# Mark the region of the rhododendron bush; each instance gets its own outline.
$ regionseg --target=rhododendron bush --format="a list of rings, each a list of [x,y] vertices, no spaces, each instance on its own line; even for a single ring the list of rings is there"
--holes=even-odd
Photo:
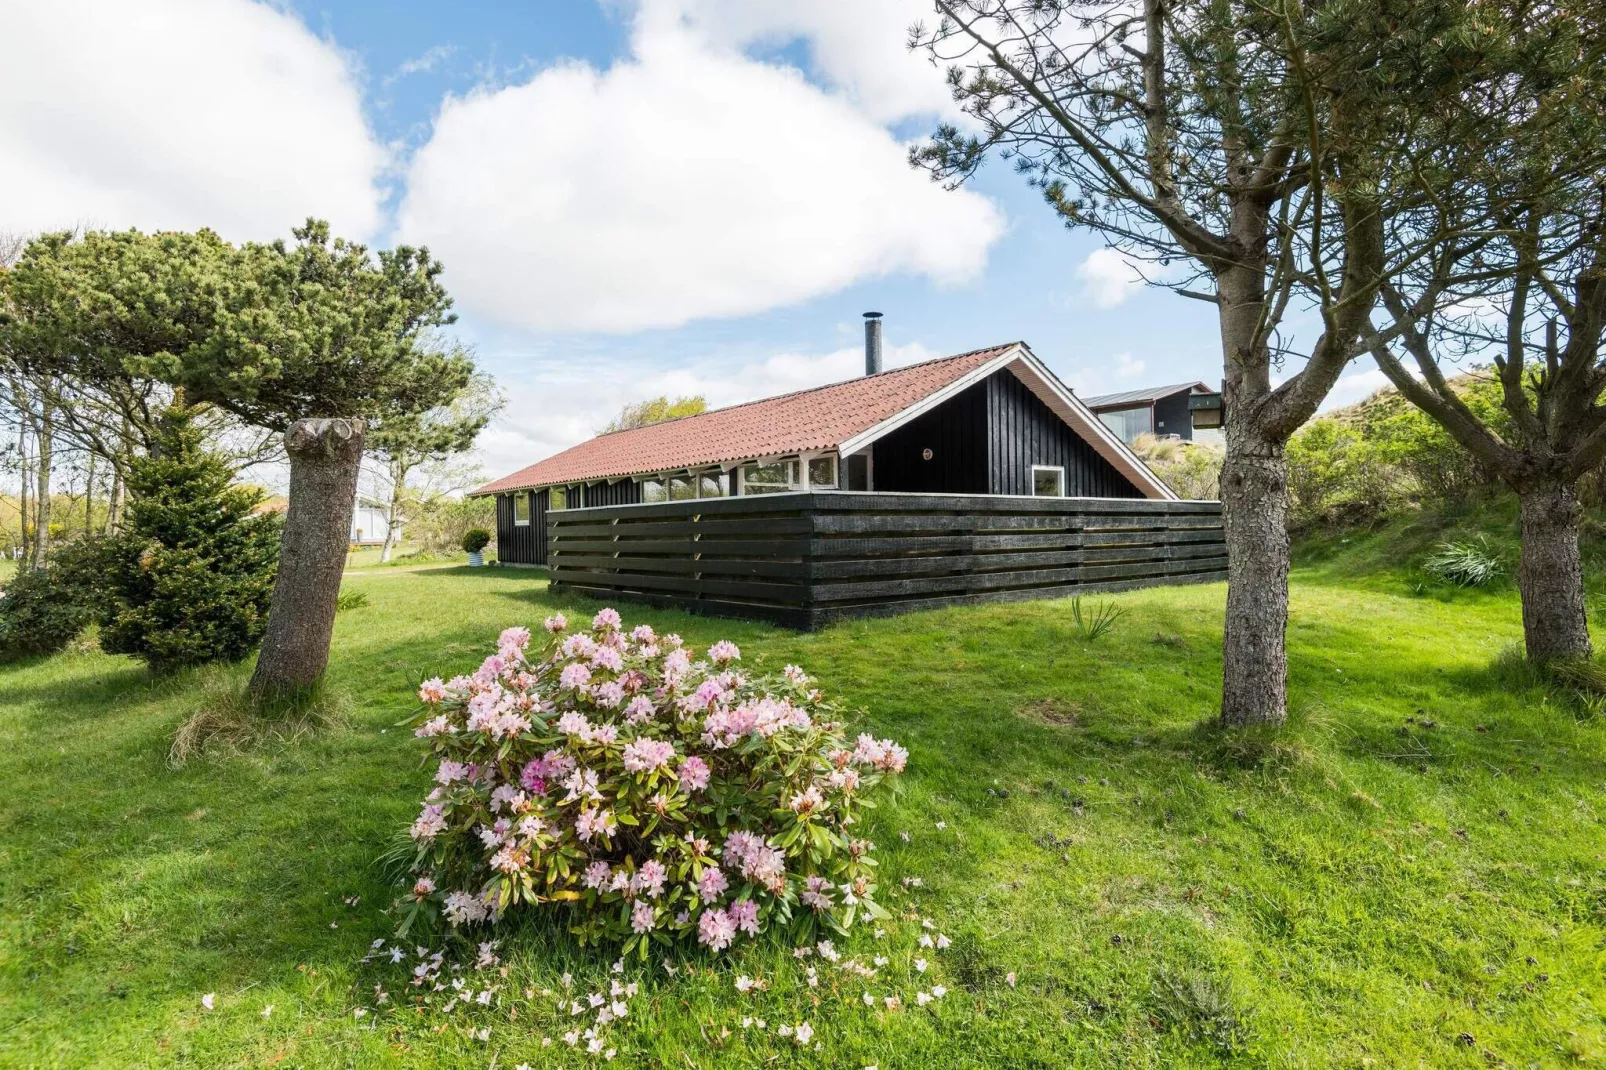
[[[547,641],[537,646],[525,628],[510,628],[474,675],[424,682],[417,734],[433,751],[436,782],[410,832],[416,844],[412,914],[437,910],[452,926],[496,921],[518,906],[563,909],[581,940],[616,940],[644,954],[652,943],[693,940],[716,951],[774,925],[844,931],[858,919],[887,916],[875,901],[873,844],[857,834],[861,815],[906,763],[904,748],[866,734],[850,740],[832,707],[796,665],[775,676],[746,676],[735,644],[715,642],[701,658],[676,635],[657,636],[646,624],[626,632],[617,611],[603,609],[587,631],[570,631],[562,614],[546,620]]]

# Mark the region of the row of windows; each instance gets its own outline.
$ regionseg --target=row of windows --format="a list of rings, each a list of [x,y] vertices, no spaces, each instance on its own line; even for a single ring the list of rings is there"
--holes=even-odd
[[[698,473],[641,480],[641,502],[646,503],[727,497],[731,492],[731,476],[715,467]],[[752,495],[802,490],[800,459],[786,459],[767,463],[749,463],[738,470],[740,493]],[[838,465],[834,454],[809,458],[806,469],[809,488],[832,489],[838,487]],[[548,487],[548,509],[552,511],[584,507],[586,490],[582,485]],[[530,496],[521,492],[514,496],[514,524],[524,527],[530,523]]]

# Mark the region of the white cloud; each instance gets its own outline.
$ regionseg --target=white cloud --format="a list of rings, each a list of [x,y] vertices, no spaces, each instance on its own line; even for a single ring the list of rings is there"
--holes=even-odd
[[[639,14],[630,55],[603,72],[576,62],[546,69],[524,84],[447,99],[436,119],[433,136],[413,159],[398,222],[404,240],[427,243],[446,265],[448,283],[466,308],[527,328],[617,331],[674,326],[699,318],[747,315],[832,292],[860,279],[895,273],[921,274],[948,285],[977,276],[1005,221],[991,201],[969,190],[947,192],[907,165],[904,146],[844,98],[821,91],[795,69],[757,61],[707,40],[683,20],[653,8]]]
[[[1390,385],[1389,381],[1382,371],[1375,367],[1362,370],[1353,370],[1341,375],[1320,406],[1323,412],[1353,404]]]
[[[644,0],[643,8],[681,18],[716,43],[738,49],[784,45],[800,40],[807,42],[815,75],[843,93],[871,118],[881,122],[938,114],[961,119],[941,68],[932,64],[924,52],[907,49],[908,28],[919,22],[930,29],[936,19],[930,0],[733,0]]]
[[[1124,302],[1145,285],[1137,264],[1115,249],[1104,247],[1090,253],[1076,271],[1076,275],[1083,283],[1086,295],[1100,309],[1112,308]]]
[[[0,230],[18,232],[87,226],[190,229],[207,225],[233,239],[281,236],[310,214],[330,219],[337,233],[368,239],[379,226],[380,196],[376,181],[387,159],[362,118],[360,85],[345,56],[281,7],[244,0],[141,0],[137,3],[97,3],[92,0],[7,1],[0,6]]]
[[[864,373],[863,347],[850,347],[823,354],[786,352],[736,365],[709,363],[661,370],[643,369],[621,374],[620,389],[598,391],[596,378],[586,368],[556,362],[529,369],[514,382],[502,379],[510,404],[479,438],[475,451],[489,478],[503,476],[590,438],[627,403],[662,395],[674,396],[703,395],[711,407],[721,407],[848,379]],[[887,346],[883,354],[887,368],[899,367],[938,356],[917,343],[905,346]],[[531,412],[541,412],[540,420],[528,419]]]
[[[1115,373],[1119,378],[1130,378],[1142,374],[1146,367],[1146,362],[1141,359],[1134,359],[1130,353],[1124,352],[1117,355]]]

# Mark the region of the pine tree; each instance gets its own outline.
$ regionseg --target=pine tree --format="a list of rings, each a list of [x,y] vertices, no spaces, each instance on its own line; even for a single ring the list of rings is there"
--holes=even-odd
[[[276,514],[256,515],[253,511],[263,498],[259,490],[234,484],[230,466],[207,450],[191,410],[175,406],[165,414],[154,453],[132,463],[127,481],[127,526],[110,551],[101,616],[101,646],[109,652],[136,655],[158,673],[205,662],[236,661],[251,653],[263,635],[276,571],[282,523]]]

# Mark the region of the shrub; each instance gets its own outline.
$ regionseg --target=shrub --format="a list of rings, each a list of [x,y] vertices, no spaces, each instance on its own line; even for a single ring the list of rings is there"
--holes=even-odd
[[[1493,582],[1505,574],[1505,564],[1498,553],[1490,549],[1486,539],[1480,538],[1473,542],[1441,542],[1423,564],[1424,571],[1442,581],[1461,587],[1481,587]]]
[[[132,462],[127,482],[129,496],[127,530],[112,541],[107,557],[104,600],[100,608],[101,644],[109,652],[135,655],[160,673],[191,664],[239,660],[256,648],[265,627],[279,550],[281,519],[276,513],[253,514],[263,495],[259,489],[233,485],[231,467],[203,447],[202,435],[190,411],[174,408],[163,416],[158,453]]]
[[[888,916],[875,901],[873,845],[852,835],[877,788],[903,769],[906,751],[865,734],[850,742],[835,712],[794,665],[778,676],[746,677],[735,668],[740,651],[730,642],[714,643],[702,661],[675,635],[658,636],[645,624],[626,634],[616,611],[603,609],[587,631],[568,634],[561,614],[545,622],[552,639],[533,657],[528,630],[510,627],[500,638],[498,650],[471,676],[424,682],[418,734],[438,761],[434,788],[410,831],[415,842],[413,904],[402,932],[422,914],[442,913],[451,925],[498,920],[517,906],[561,910],[582,942],[617,941],[645,956],[650,945],[693,940],[716,951],[768,927],[844,931],[857,920]]]
[[[43,569],[24,569],[14,576],[0,593],[0,655],[8,658],[50,654],[62,650],[78,636],[90,622],[91,613],[74,588],[64,582],[60,570],[52,567]]]
[[[1224,450],[1217,446],[1171,438],[1162,438],[1146,433],[1138,435],[1133,444],[1134,452],[1180,497],[1191,500],[1213,500],[1219,498],[1220,479],[1224,458]]]
[[[463,550],[471,554],[480,552],[491,542],[491,536],[486,530],[479,528],[473,528],[464,534],[461,544]]]

